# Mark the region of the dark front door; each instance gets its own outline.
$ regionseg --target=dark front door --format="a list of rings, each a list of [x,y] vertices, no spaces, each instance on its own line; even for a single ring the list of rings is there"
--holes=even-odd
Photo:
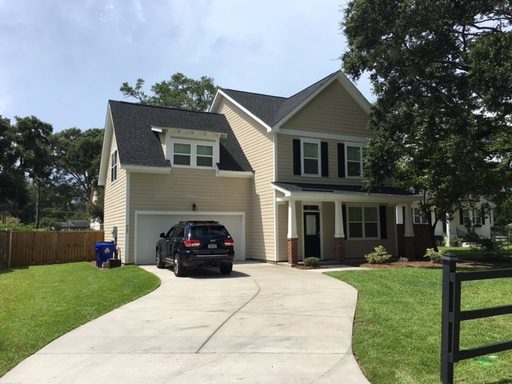
[[[321,258],[320,241],[320,216],[319,212],[305,212],[304,215],[304,258],[310,257],[314,257]]]

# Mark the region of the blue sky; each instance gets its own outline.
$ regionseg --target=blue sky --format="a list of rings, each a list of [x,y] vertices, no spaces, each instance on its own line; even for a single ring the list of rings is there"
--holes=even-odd
[[[118,89],[125,80],[132,84],[140,77],[146,80],[147,91],[153,83],[167,79],[177,71],[195,79],[203,75],[213,77],[218,86],[282,96],[289,96],[341,67],[340,56],[345,51],[345,41],[340,29],[344,0],[78,0],[0,0],[0,115],[7,117],[34,115],[53,125],[55,132],[75,126],[82,129],[104,127],[107,99],[126,100]],[[372,98],[368,80],[361,80],[357,86],[368,99]]]

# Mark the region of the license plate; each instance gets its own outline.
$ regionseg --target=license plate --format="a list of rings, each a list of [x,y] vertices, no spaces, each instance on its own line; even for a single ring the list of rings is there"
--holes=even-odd
[[[217,248],[217,244],[208,244],[208,249],[215,249]]]

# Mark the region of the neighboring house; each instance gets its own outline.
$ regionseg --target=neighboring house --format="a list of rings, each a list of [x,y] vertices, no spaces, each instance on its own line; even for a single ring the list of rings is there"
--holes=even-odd
[[[186,219],[216,219],[224,223],[235,239],[237,259],[259,259],[273,262],[286,261],[292,264],[309,256],[335,260],[361,259],[376,246],[383,244],[392,255],[411,257],[422,255],[428,238],[420,226],[413,225],[410,205],[418,200],[418,196],[390,185],[369,193],[363,189],[363,155],[370,133],[367,127],[370,104],[339,70],[288,98],[224,89],[218,91],[209,113],[187,111],[112,101],[108,105],[99,184],[105,185],[105,233],[110,233],[115,226],[124,263],[153,263],[154,247],[159,233],[165,231],[175,222]],[[402,206],[406,207],[405,225],[397,225],[395,211]]]
[[[58,222],[57,221],[56,226],[59,230],[68,231],[79,231],[83,230],[90,229],[90,222],[86,220],[74,220],[70,219],[64,222]]]

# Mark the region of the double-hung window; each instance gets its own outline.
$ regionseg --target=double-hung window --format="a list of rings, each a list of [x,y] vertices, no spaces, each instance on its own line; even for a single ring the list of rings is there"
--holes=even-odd
[[[478,210],[474,209],[463,209],[463,222],[465,226],[482,225],[482,218],[481,214]]]
[[[118,153],[116,149],[112,154],[111,157],[111,182],[113,182],[117,180],[117,169],[118,157]]]
[[[428,224],[428,220],[423,211],[422,212],[420,208],[412,208],[413,223],[416,224]]]
[[[319,141],[309,140],[305,140],[301,140],[302,160],[302,175],[311,176],[320,176],[320,154],[321,150]]]
[[[363,161],[365,153],[365,148],[361,146],[351,145],[347,145],[346,150],[346,175],[349,177],[363,177]]]
[[[378,207],[348,207],[348,226],[349,238],[356,239],[375,239],[379,237],[379,224]]]
[[[214,143],[188,141],[182,140],[175,140],[172,144],[172,166],[180,166],[201,167],[212,168],[214,163]]]

